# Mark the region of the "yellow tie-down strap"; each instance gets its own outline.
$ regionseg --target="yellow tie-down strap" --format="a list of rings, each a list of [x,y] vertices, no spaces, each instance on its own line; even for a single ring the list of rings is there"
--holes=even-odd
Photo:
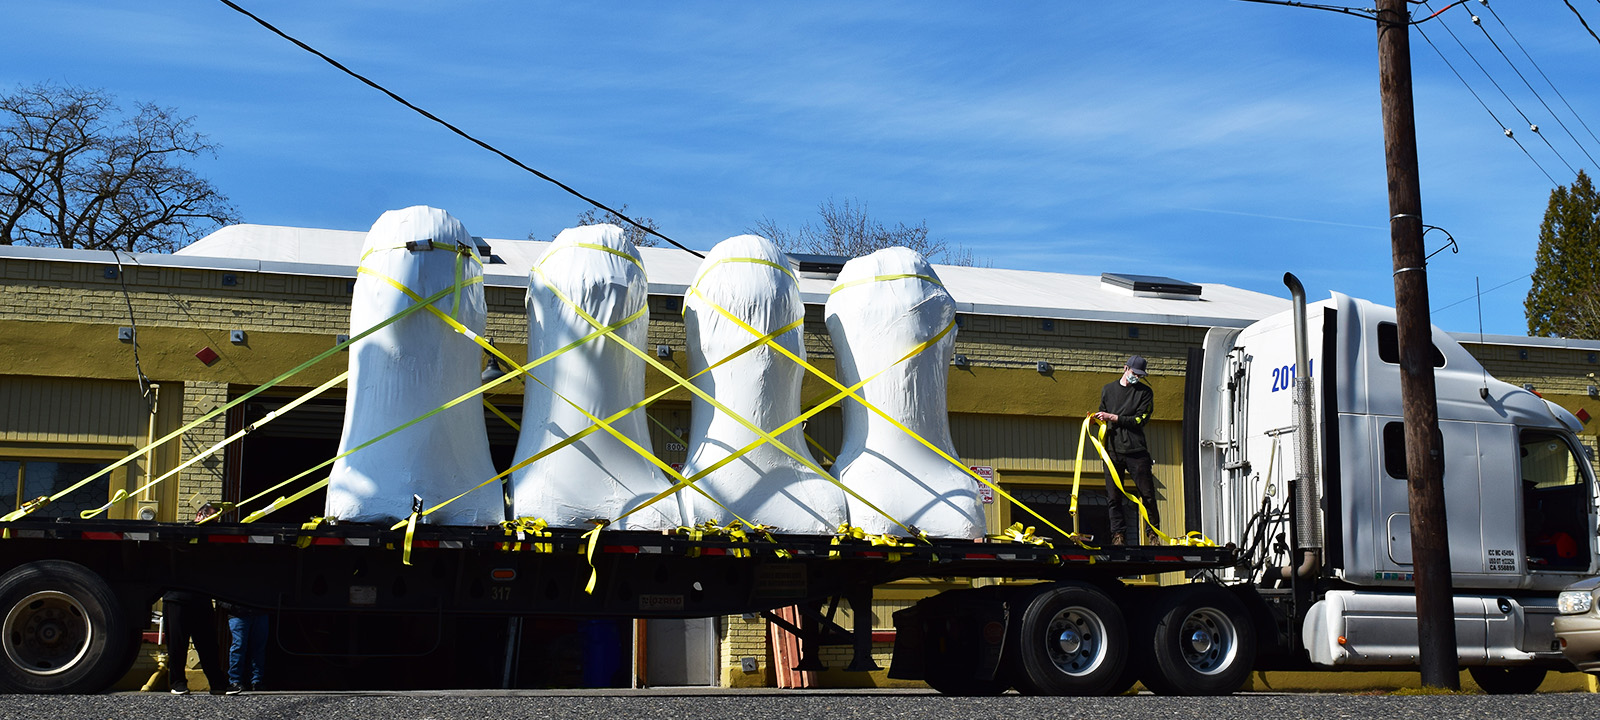
[[[189,431],[225,413],[284,381],[348,348],[354,343],[421,309],[424,305],[414,305],[350,337],[317,355],[192,421],[138,449],[57,493],[27,502],[21,507],[0,517],[0,522],[8,522],[20,519],[81,488],[144,455],[149,451],[185,434]],[[425,299],[429,303],[442,299],[457,289],[453,287],[444,289]],[[258,427],[270,419],[264,419],[254,426]],[[281,412],[274,414],[271,418],[281,417]],[[128,494],[124,499],[137,496]]]
[[[916,543],[912,540],[899,538],[886,533],[880,534],[868,533],[862,528],[846,523],[839,526],[830,544],[834,546],[841,546],[844,540],[864,541],[874,547],[905,548],[915,547]],[[901,561],[903,553],[890,549],[886,554],[887,561],[892,563]],[[931,543],[926,534],[918,532],[915,539]],[[839,558],[843,554],[837,550],[830,550],[828,557]],[[933,560],[937,561],[936,555]]]
[[[515,538],[513,542],[502,543],[502,549],[513,552],[521,551],[525,543],[535,552],[552,553],[552,545],[548,542],[535,541],[527,544],[528,537],[539,538],[550,538],[554,535],[548,531],[548,523],[542,519],[525,517],[510,521],[502,521],[500,525],[508,537]]]
[[[524,460],[467,491],[425,510],[413,514],[414,517],[424,517],[473,491],[477,490],[585,437],[596,430],[604,430],[672,476],[682,480],[682,476],[673,468],[639,446],[630,438],[612,427],[611,423],[641,408],[646,407],[671,391],[672,387],[604,419],[596,417],[530,373],[531,369],[552,358],[602,336],[609,337],[631,351],[649,360],[681,384],[686,384],[683,379],[657,363],[647,354],[618,337],[616,331],[643,316],[648,308],[644,307],[618,323],[604,325],[578,307],[552,286],[548,287],[554,294],[595,328],[594,332],[540,358],[524,365],[519,365],[485,340],[470,331],[453,318],[432,307],[428,308],[459,333],[473,340],[497,357],[505,361],[514,371],[427,414],[338,456],[342,457],[395,433],[467,398],[486,390],[519,374],[524,375],[545,386],[554,394],[589,418],[593,424],[584,430]],[[615,520],[597,519],[595,528],[584,535],[589,539],[586,552],[592,565],[593,552],[598,542],[598,531]],[[273,503],[274,509],[323,486],[328,481],[324,480],[292,497]],[[366,271],[384,280],[415,299],[415,294],[402,284],[373,271]],[[627,255],[603,246],[582,243],[562,247],[591,247],[632,259]],[[760,341],[749,344],[717,365],[761,345]],[[265,491],[270,492],[332,462],[331,461]],[[392,528],[399,529],[413,523],[413,518],[409,517]],[[630,511],[634,512],[661,498],[659,496]],[[760,527],[735,515],[739,521],[750,527]],[[594,585],[595,578],[591,576],[590,591]],[[539,267],[535,267],[534,272],[543,274]],[[720,505],[715,499],[707,496],[711,501]]]
[[[780,344],[768,341],[770,346],[840,392],[818,404],[816,409],[802,416],[802,420],[841,399],[849,397],[923,445],[981,484],[986,485],[1017,507],[1034,516],[1058,533],[1064,539],[1086,546],[1085,540],[1079,534],[1062,529],[993,482],[980,476],[963,463],[950,455],[856,393],[861,388],[890,368],[931,347],[956,327],[953,321],[940,332],[888,366],[848,388],[796,355]],[[759,334],[756,330],[699,292],[696,287],[692,286],[688,292],[699,297],[718,313],[754,334]],[[871,508],[917,537],[919,533],[880,510],[835,479],[839,486]],[[885,281],[926,277],[915,275],[887,275],[872,281]],[[824,477],[833,478],[824,472]]]
[[[1191,532],[1182,537],[1176,538],[1168,535],[1150,521],[1148,511],[1142,499],[1125,487],[1104,443],[1107,424],[1102,421],[1096,421],[1091,413],[1083,421],[1080,432],[1078,457],[1074,474],[1074,484],[1072,498],[1072,511],[1075,518],[1078,492],[1078,478],[1081,473],[1082,461],[1082,448],[1085,440],[1092,443],[1103,462],[1108,476],[1118,491],[1138,507],[1142,527],[1149,527],[1153,533],[1157,535],[1165,545],[1215,547],[1216,543],[1197,531]],[[1098,432],[1092,434],[1089,430],[1091,422],[1098,424]]]
[[[264,490],[240,502],[240,506],[252,504],[257,500],[292,484],[354,453],[371,446],[452,407],[516,378],[520,374],[526,374],[532,369],[605,333],[596,331],[526,364],[517,364],[495,349],[496,356],[505,358],[512,370],[499,378],[467,392],[431,410]],[[277,498],[266,507],[246,517],[242,522],[253,522],[325,486],[329,480],[325,478],[290,496]],[[451,292],[448,288],[429,298],[418,298],[419,302],[396,316],[426,308],[445,319],[467,337],[482,340],[478,336],[430,304],[421,304],[421,300],[436,300]],[[621,327],[643,316],[646,309],[642,309],[617,323],[615,327]],[[401,288],[405,286],[374,271],[368,272]],[[448,503],[447,501],[424,512],[424,516]],[[484,484],[509,474],[509,470]],[[494,347],[485,340],[480,345]],[[409,296],[415,296],[407,289],[402,289]],[[393,529],[399,529],[403,523]]]

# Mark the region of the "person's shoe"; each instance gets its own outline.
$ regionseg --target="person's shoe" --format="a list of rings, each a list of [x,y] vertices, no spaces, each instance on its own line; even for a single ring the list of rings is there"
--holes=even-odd
[[[244,688],[238,683],[230,683],[225,691],[225,695],[238,695],[244,692]]]
[[[174,695],[188,695],[190,692],[187,686],[179,685],[175,685],[170,688],[170,693]]]
[[[1115,546],[1121,546],[1126,544],[1124,532],[1119,532],[1112,535],[1110,541],[1110,545]]]

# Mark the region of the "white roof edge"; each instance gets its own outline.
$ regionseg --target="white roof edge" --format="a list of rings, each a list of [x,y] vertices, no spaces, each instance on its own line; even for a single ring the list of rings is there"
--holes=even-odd
[[[1590,350],[1600,350],[1600,340],[1591,340],[1555,337],[1555,338],[1527,336],[1501,335],[1484,335],[1468,332],[1449,332],[1448,334],[1459,343],[1486,345],[1534,346],[1561,349]]]
[[[1151,312],[1151,307],[1121,309],[1097,301],[1099,276],[1077,276],[1048,272],[935,265],[941,275],[969,275],[955,280],[964,287],[956,291],[979,296],[956,306],[962,314],[992,316],[1195,327],[1244,327],[1261,318],[1228,316],[1230,310],[1250,315],[1271,315],[1281,299],[1220,284],[1199,283],[1209,291],[1222,294],[1215,304],[1185,300],[1161,301],[1207,309],[1204,313]],[[319,258],[336,259],[343,244],[358,248],[366,233],[261,225],[227,226],[176,253],[120,253],[125,265],[354,279],[357,275],[354,264],[296,261],[288,259],[308,252]],[[649,284],[651,295],[683,296],[699,263],[666,248],[641,248],[646,260],[670,278]],[[485,266],[485,285],[500,288],[524,288],[528,280],[525,273],[512,269],[527,265],[528,258],[518,258],[549,243],[485,238],[498,254],[506,248],[510,265]],[[0,246],[0,259],[11,257],[35,260],[113,265],[116,260],[109,251],[11,246]],[[801,294],[806,305],[825,305],[829,293],[817,290],[826,280],[807,280]],[[1083,290],[1085,283],[1097,289],[1084,296],[1090,301],[1078,307],[1070,299],[1060,306],[1049,304]],[[259,252],[269,259],[232,255],[228,252]],[[1004,302],[1008,294],[1023,302]],[[1032,293],[1018,286],[1033,283]],[[1008,290],[995,290],[996,282]]]

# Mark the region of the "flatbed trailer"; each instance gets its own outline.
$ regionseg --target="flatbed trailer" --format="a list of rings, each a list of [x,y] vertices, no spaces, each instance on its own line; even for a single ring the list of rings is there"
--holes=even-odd
[[[186,590],[279,614],[307,613],[522,617],[548,615],[648,618],[689,618],[760,612],[802,639],[802,668],[818,668],[817,650],[825,636],[847,636],[857,652],[850,669],[871,669],[871,613],[857,612],[853,630],[839,629],[821,609],[829,600],[866,608],[877,585],[908,578],[1002,578],[1043,582],[951,591],[899,614],[894,676],[922,678],[945,692],[976,693],[1018,685],[1041,693],[1094,694],[1112,690],[1127,666],[1128,627],[1119,610],[1131,593],[1143,598],[1155,590],[1126,588],[1118,578],[1166,572],[1195,573],[1232,566],[1240,560],[1232,548],[1189,546],[1060,547],[1011,541],[934,540],[890,546],[835,536],[785,535],[738,540],[722,535],[605,530],[593,539],[581,530],[551,529],[542,533],[421,525],[411,533],[373,525],[183,524],[151,522],[26,519],[0,525],[0,612],[5,613],[0,687],[13,692],[95,692],[129,671],[152,604],[167,590]],[[1046,666],[1020,682],[1001,660],[1031,652]],[[1047,619],[1027,621],[1064,593],[1070,603]],[[799,605],[803,619],[798,625],[780,620],[770,610]]]

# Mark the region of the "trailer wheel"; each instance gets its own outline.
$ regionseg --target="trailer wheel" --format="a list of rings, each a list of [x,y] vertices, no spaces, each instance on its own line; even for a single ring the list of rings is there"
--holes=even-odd
[[[1091,696],[1108,694],[1117,685],[1126,666],[1127,636],[1123,614],[1106,595],[1093,587],[1080,585],[1062,585],[1033,596],[1019,623],[1012,678],[1020,693],[1036,695]]]
[[[132,628],[115,595],[102,579],[80,564],[58,561],[39,561],[19,567],[0,578],[0,613],[4,613],[0,631],[0,689],[12,692],[41,693],[84,693],[101,691],[126,672],[132,660],[127,646],[133,636]]]
[[[1493,695],[1524,694],[1534,693],[1542,683],[1547,673],[1546,669],[1529,667],[1472,666],[1467,668],[1470,676],[1486,693]]]
[[[1253,667],[1255,652],[1254,630],[1244,606],[1233,594],[1218,586],[1201,584],[1176,589],[1158,608],[1150,648],[1155,667],[1143,680],[1154,693],[1166,695],[1219,695],[1232,693],[1242,687]]]

